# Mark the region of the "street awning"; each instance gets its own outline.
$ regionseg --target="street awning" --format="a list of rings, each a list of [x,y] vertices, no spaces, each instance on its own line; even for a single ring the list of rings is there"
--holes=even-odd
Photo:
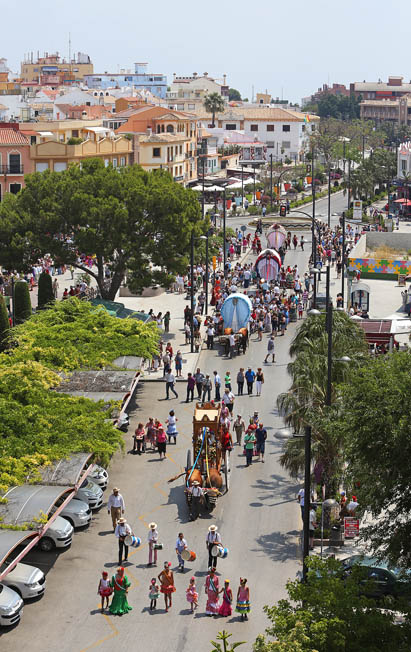
[[[48,136],[53,136],[53,133],[49,131],[41,131],[37,132],[39,135],[43,137]]]
[[[392,322],[391,321],[363,319],[356,324],[363,329],[367,340],[369,343],[380,344],[386,344],[388,345],[392,336],[391,329]]]

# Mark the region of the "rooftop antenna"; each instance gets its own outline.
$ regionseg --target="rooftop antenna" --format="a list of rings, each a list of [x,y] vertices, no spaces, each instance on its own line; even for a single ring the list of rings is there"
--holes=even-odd
[[[68,47],[69,45],[69,63],[71,63],[71,35],[69,31]]]

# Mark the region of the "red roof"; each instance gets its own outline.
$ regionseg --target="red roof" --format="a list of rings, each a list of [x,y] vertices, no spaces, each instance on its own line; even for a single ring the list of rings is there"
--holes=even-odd
[[[4,129],[0,128],[0,145],[30,145],[29,140],[19,131],[12,129]]]

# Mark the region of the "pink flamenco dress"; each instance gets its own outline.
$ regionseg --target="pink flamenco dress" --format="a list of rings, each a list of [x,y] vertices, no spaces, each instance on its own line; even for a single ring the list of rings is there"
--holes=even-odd
[[[218,599],[219,591],[219,586],[218,577],[211,578],[209,574],[206,579],[206,590],[207,594],[206,613],[208,615],[218,615],[219,611],[219,597]]]
[[[187,600],[190,604],[199,602],[198,601],[198,593],[197,593],[195,585],[191,585],[186,591],[186,598]]]
[[[232,614],[232,593],[231,589],[224,589],[223,594],[223,598],[222,603],[219,609],[219,615],[222,616],[231,616]]]

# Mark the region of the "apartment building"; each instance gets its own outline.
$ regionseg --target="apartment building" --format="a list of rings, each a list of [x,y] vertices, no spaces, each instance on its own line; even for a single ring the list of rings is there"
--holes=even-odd
[[[78,83],[83,81],[86,74],[93,74],[93,65],[88,55],[80,52],[70,60],[65,59],[60,57],[58,52],[54,54],[45,53],[43,57],[34,58],[33,52],[26,56],[21,64],[21,82],[30,83],[34,82],[43,85],[55,87],[61,85]]]
[[[167,77],[162,73],[153,73],[147,72],[148,63],[134,63],[134,71],[124,69],[117,73],[109,73],[109,72],[89,74],[84,76],[84,81],[89,89],[123,88],[128,87],[136,89],[145,89],[149,91],[154,95],[163,99],[166,97],[167,85]]]
[[[228,101],[229,88],[226,79],[226,75],[223,75],[223,79],[219,80],[210,76],[205,71],[202,76],[194,72],[191,76],[177,76],[174,72],[174,78],[169,90],[166,95],[167,102],[170,109],[189,112],[200,110],[203,104],[205,96],[212,93],[218,93]]]
[[[18,123],[1,123],[0,128],[0,200],[1,202],[6,192],[10,192],[14,194],[18,193],[24,185],[24,174],[32,172],[32,163],[30,159],[30,140],[20,131]]]

